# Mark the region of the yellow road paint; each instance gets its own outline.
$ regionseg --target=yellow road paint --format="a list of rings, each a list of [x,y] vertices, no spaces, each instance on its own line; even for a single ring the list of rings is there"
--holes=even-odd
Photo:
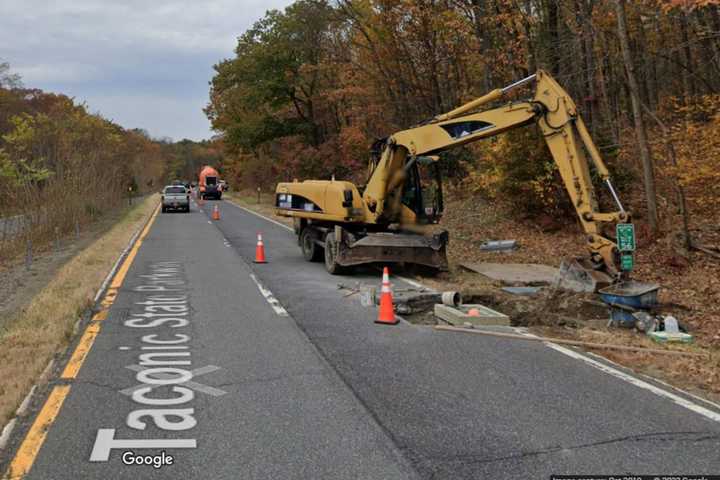
[[[114,289],[110,288],[106,294],[101,302],[101,306],[107,308],[113,304],[115,299],[117,295],[117,289]]]
[[[23,478],[30,470],[44,441],[49,429],[56,418],[65,399],[70,391],[70,385],[59,385],[54,387],[51,393],[16,453],[8,470],[4,476],[3,480],[14,480]],[[160,210],[159,206],[154,212],[140,235],[136,240],[129,253],[116,273],[110,286],[101,304],[104,309],[94,315],[93,321],[86,329],[62,374],[62,379],[75,379],[82,366],[100,330],[100,324],[97,320],[103,320],[107,317],[108,309],[114,302],[117,295],[117,290],[121,287],[129,269],[144,239],[147,235]]]
[[[135,257],[144,239],[147,235],[151,226],[157,216],[159,211],[159,206],[153,214],[150,220],[138,238],[135,244],[130,251],[126,259],[116,274],[110,286],[111,289],[116,289],[120,288]]]
[[[29,472],[44,441],[50,426],[54,421],[58,414],[62,405],[70,390],[70,385],[60,385],[54,387],[50,395],[18,450],[4,478],[10,480],[19,479],[23,477]]]
[[[91,323],[86,329],[69,361],[66,366],[61,376],[64,379],[72,379],[76,377],[82,365],[94,342],[95,338],[100,332],[100,323]]]

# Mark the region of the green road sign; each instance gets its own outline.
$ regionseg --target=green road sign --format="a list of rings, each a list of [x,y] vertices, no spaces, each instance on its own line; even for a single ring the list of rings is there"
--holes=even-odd
[[[636,246],[634,225],[630,223],[626,223],[622,224],[616,224],[616,232],[618,249],[622,252],[632,252],[636,250]]]
[[[632,253],[623,253],[620,258],[621,268],[624,271],[630,271],[633,269],[634,265],[634,258]]]

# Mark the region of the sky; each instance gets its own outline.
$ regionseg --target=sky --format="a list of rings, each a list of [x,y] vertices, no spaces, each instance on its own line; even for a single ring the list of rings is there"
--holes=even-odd
[[[127,128],[143,128],[156,138],[201,140],[212,136],[209,122],[202,110],[208,102],[209,82],[213,75],[212,66],[223,59],[232,57],[239,36],[270,9],[281,9],[290,4],[289,0],[0,0],[0,60],[9,62],[12,73],[20,74],[25,87],[66,94],[88,104],[88,109]]]

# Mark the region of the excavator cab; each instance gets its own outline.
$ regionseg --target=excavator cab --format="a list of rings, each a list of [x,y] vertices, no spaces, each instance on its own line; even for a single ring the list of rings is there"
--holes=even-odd
[[[416,224],[438,224],[442,216],[443,210],[442,179],[436,157],[418,157],[417,161],[409,167],[404,185],[401,203],[416,214]]]

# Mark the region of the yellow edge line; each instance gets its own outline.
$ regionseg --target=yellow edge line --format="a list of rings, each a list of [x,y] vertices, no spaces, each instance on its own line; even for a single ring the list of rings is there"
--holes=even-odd
[[[100,333],[100,323],[90,323],[86,329],[81,339],[62,373],[61,378],[66,379],[72,379],[76,377],[82,365],[94,342],[95,338]]]
[[[44,441],[50,427],[56,418],[65,399],[70,391],[70,385],[59,385],[54,387],[44,405],[19,448],[3,479],[14,480],[24,477],[29,472]],[[76,377],[100,330],[100,324],[96,322],[106,319],[108,308],[114,303],[117,294],[117,290],[122,284],[142,242],[147,235],[161,208],[157,207],[120,268],[116,273],[110,286],[101,304],[103,309],[95,315],[83,334],[81,339],[62,374],[62,379],[71,379]]]
[[[5,477],[7,479],[19,479],[26,475],[30,470],[47,434],[48,429],[57,416],[64,401],[68,394],[70,389],[70,385],[60,385],[54,387],[50,395],[18,450],[13,460]]]
[[[149,230],[158,214],[161,208],[157,207],[155,211],[132,248],[122,266],[116,273],[110,286],[110,288],[116,289],[121,286],[134,259],[143,241],[148,234]]]

